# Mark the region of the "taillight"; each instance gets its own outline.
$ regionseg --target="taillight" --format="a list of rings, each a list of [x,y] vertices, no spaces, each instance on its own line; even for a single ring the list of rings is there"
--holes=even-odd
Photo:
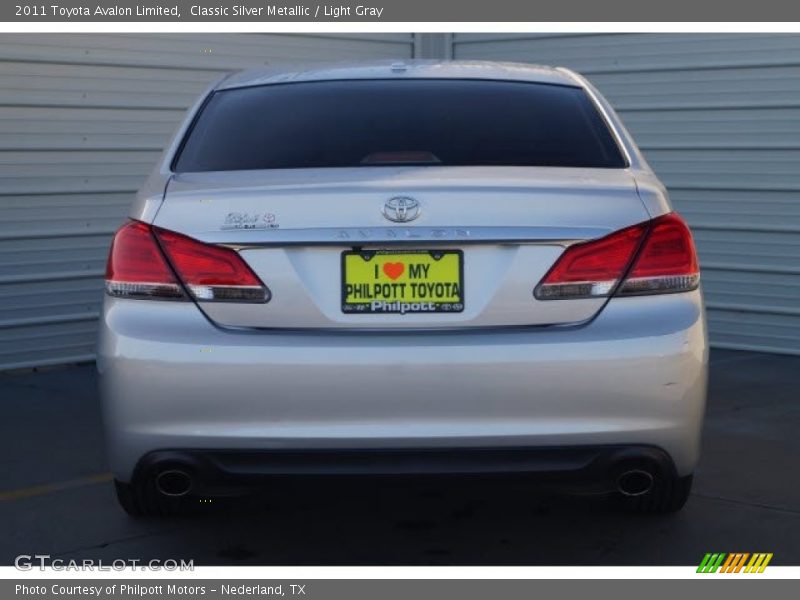
[[[535,289],[535,296],[541,300],[554,299],[602,297],[608,296],[615,288],[627,270],[647,228],[646,224],[639,224],[616,232],[598,240],[574,245],[567,249]]]
[[[165,259],[153,234],[149,225],[136,221],[130,221],[119,229],[113,239],[106,267],[105,287],[108,294],[117,297],[186,300],[186,296]]]
[[[109,294],[118,297],[164,299],[187,299],[183,285],[197,301],[264,302],[270,300],[270,292],[234,250],[203,243],[183,235],[135,221],[131,221],[120,229],[115,236],[109,257],[106,275],[106,289]]]
[[[577,244],[568,248],[534,290],[535,298],[543,300],[607,297],[615,292],[619,295],[636,295],[691,291],[699,286],[699,269],[691,233],[683,220],[674,212],[653,220],[623,229],[598,240]]]
[[[645,242],[618,293],[622,295],[633,295],[690,291],[698,288],[700,276],[696,252],[689,228],[680,216],[674,212],[655,219],[652,223]]]
[[[267,302],[270,298],[270,293],[268,289],[246,264],[237,252],[231,249],[203,243],[178,233],[159,228],[153,226],[153,230],[177,274],[193,296],[200,301]]]

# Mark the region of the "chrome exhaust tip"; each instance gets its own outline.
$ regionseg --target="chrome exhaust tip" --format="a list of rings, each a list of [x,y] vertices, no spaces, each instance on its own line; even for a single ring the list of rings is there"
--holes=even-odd
[[[192,478],[186,471],[179,469],[170,469],[159,472],[155,479],[155,486],[157,491],[164,496],[175,497],[185,496],[191,491],[193,483]]]
[[[650,472],[638,469],[634,469],[623,472],[617,479],[617,488],[619,492],[625,496],[632,497],[644,495],[652,489],[654,482],[653,476]]]

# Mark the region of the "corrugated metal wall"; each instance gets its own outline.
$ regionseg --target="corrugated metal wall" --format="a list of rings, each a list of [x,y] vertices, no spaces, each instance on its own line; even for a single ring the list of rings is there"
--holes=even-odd
[[[587,35],[496,35],[456,34],[453,41],[453,58],[523,61],[571,67],[589,77],[610,100],[633,133],[657,173],[667,185],[676,208],[687,217],[695,233],[701,259],[712,343],[717,346],[800,354],[800,35],[727,35],[673,34]]]
[[[206,83],[224,70],[276,62],[374,57],[399,58],[413,55],[414,37],[406,34],[347,36],[274,35],[4,34],[0,39],[0,369],[92,359],[103,264],[109,237],[124,216],[128,204],[184,110]],[[669,189],[676,207],[689,218],[699,242],[713,341],[718,346],[800,353],[800,35],[492,35],[458,34],[453,36],[453,57],[524,61],[567,65],[589,76],[617,108]]]
[[[208,82],[226,70],[286,62],[367,58],[405,58],[413,55],[412,34],[341,35],[179,34],[159,35],[123,34],[3,34],[0,38],[0,370],[93,359],[96,322],[101,296],[101,278],[110,235],[123,219],[133,195],[153,165],[160,150],[186,109]]]

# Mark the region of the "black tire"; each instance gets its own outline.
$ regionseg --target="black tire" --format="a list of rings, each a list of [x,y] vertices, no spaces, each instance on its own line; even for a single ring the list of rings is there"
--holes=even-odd
[[[187,496],[176,498],[164,496],[158,493],[152,480],[148,480],[138,485],[125,483],[114,479],[114,484],[118,502],[125,512],[132,517],[141,518],[178,515],[187,511],[189,505]]]
[[[693,480],[693,474],[678,478],[657,478],[652,489],[647,493],[640,496],[622,498],[625,509],[630,512],[640,514],[665,514],[674,513],[682,509],[689,497]]]

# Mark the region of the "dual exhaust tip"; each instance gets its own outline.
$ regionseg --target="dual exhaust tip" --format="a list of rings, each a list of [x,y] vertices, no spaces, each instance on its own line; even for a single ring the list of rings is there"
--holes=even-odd
[[[651,490],[654,484],[654,478],[652,473],[648,471],[640,469],[631,469],[623,472],[618,476],[616,481],[617,491],[623,495],[629,497],[634,497],[646,494]]]
[[[189,494],[194,486],[194,480],[191,474],[182,468],[177,467],[163,470],[158,473],[155,478],[155,486],[157,491],[164,496],[177,498]],[[629,469],[621,473],[616,480],[616,487],[618,492],[625,496],[632,497],[640,496],[649,492],[654,484],[654,478],[651,472],[641,469]]]
[[[194,485],[193,477],[187,471],[180,468],[170,468],[158,472],[155,478],[155,485],[156,489],[161,495],[175,498],[184,496],[190,493]]]

